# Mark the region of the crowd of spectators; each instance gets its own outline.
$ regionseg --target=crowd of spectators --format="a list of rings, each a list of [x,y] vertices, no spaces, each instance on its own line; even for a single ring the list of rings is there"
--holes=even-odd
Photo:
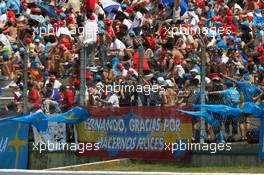
[[[50,0],[41,2],[36,0],[0,0],[0,63],[2,75],[13,82],[2,89],[12,88],[15,97],[13,104],[18,113],[22,111],[21,100],[23,96],[23,61],[28,59],[29,108],[32,112],[41,108],[47,113],[66,111],[79,102],[80,78],[80,60],[84,46],[87,59],[86,72],[87,87],[85,101],[88,106],[99,107],[110,106],[114,107],[142,105],[147,106],[189,106],[193,104],[199,104],[201,100],[201,62],[205,58],[206,66],[206,104],[223,104],[238,107],[245,101],[261,103],[263,98],[264,78],[264,21],[262,17],[264,4],[261,0],[179,0],[172,1],[166,0],[115,0],[83,1],[77,0]],[[243,140],[246,136],[246,117],[241,121],[231,119],[225,121],[225,131],[230,133],[228,125],[232,124],[232,135],[237,134],[239,123]],[[157,84],[156,89],[150,88],[140,92],[130,87],[137,87],[140,82],[142,86],[152,87]],[[114,89],[115,85],[128,86],[130,90],[126,88]],[[143,74],[139,71],[142,62]],[[10,106],[6,105],[6,110],[10,110]],[[194,121],[194,130],[198,122]],[[202,49],[205,48],[204,58]]]

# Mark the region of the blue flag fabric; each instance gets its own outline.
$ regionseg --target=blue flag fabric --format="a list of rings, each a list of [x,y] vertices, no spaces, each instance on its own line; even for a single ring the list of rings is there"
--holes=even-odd
[[[259,106],[254,103],[250,102],[246,102],[245,104],[244,102],[244,105],[242,109],[242,112],[245,113],[250,114],[258,118],[262,118],[264,114],[264,110],[263,107]]]
[[[48,121],[59,122],[74,124],[76,124],[80,123],[80,122],[85,120],[89,117],[89,113],[84,109],[80,107],[76,107],[64,113],[47,119]]]
[[[212,114],[211,114],[206,111],[193,111],[177,110],[179,111],[186,114],[196,117],[200,117],[204,119],[207,123],[211,124],[214,127],[219,127],[220,125],[220,124],[219,120],[215,119]]]
[[[173,4],[174,2],[174,0],[162,0],[162,3],[165,4]]]
[[[20,117],[12,118],[11,120],[15,121],[20,122],[31,124],[36,127],[39,131],[46,131],[48,127],[48,124],[47,117],[44,113],[40,112],[38,112],[36,113]]]
[[[222,117],[231,116],[238,117],[240,115],[241,111],[239,108],[235,108],[225,105],[211,105],[206,104],[202,105],[194,105],[195,107],[204,109],[208,111],[213,112],[218,114]]]
[[[25,169],[27,168],[28,158],[28,141],[29,129],[29,125],[24,123],[20,123],[13,121],[5,119],[6,120],[0,120],[0,169]]]
[[[182,16],[186,13],[188,6],[186,2],[184,1],[186,0],[181,0],[181,2],[180,6],[181,10],[180,15]]]
[[[180,8],[181,10],[180,15],[183,16],[186,12],[188,8],[188,6],[185,0],[181,0],[180,4]],[[169,5],[174,3],[174,0],[163,0],[161,1],[165,4],[169,4]]]

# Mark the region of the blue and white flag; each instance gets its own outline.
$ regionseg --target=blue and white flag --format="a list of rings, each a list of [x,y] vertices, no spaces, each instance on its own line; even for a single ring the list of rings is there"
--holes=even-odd
[[[235,108],[225,105],[211,105],[205,104],[203,105],[193,105],[198,108],[199,108],[212,112],[219,114],[222,117],[231,116],[238,117],[240,115],[241,111],[239,108]]]
[[[44,113],[40,112],[35,112],[37,113],[27,115],[25,116],[18,117],[10,119],[11,120],[19,122],[27,123],[32,125],[36,127],[39,131],[46,131],[46,130],[48,126],[47,116]]]
[[[27,168],[28,158],[28,141],[29,129],[29,125],[24,123],[20,123],[13,121],[5,119],[6,120],[0,120],[0,169],[25,169]]]
[[[73,124],[77,124],[85,120],[89,117],[89,113],[83,108],[79,107],[76,107],[72,109],[67,112],[58,115],[47,119],[49,120],[47,121],[60,122]]]
[[[212,114],[211,114],[206,111],[193,111],[177,110],[179,111],[186,114],[196,117],[198,117],[203,118],[206,122],[210,124],[214,127],[219,127],[220,125],[220,124],[219,120],[215,119]]]

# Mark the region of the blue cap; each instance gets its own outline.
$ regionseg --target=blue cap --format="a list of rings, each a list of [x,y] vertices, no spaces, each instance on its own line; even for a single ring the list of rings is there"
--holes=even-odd
[[[218,47],[221,48],[225,48],[226,47],[226,43],[222,40],[220,40],[217,44]]]
[[[2,56],[4,61],[8,61],[9,58],[9,54],[4,52]]]
[[[250,75],[249,74],[245,74],[244,76],[244,80],[249,81],[250,79]]]
[[[255,8],[255,13],[260,14],[261,14],[261,11],[258,7],[256,10]]]
[[[221,39],[221,35],[219,34],[217,34],[216,37],[217,40]]]
[[[133,32],[132,30],[128,32],[128,35],[132,37],[134,37],[136,35],[134,31]]]
[[[127,4],[121,4],[121,8],[127,8]]]
[[[51,43],[49,42],[47,43],[46,43],[45,47],[45,51],[48,51],[51,47]]]
[[[48,54],[44,54],[40,57],[43,59],[47,60],[49,58]]]
[[[63,5],[64,4],[61,3],[57,4],[57,7],[62,7]]]
[[[13,45],[12,46],[13,50],[18,50],[18,46],[15,44]]]
[[[43,38],[43,37],[39,35],[35,37],[35,41],[37,39],[42,40]]]
[[[49,72],[47,71],[46,71],[42,74],[46,77],[50,76],[49,75]]]
[[[230,80],[226,80],[225,83],[226,86],[227,84],[227,87],[233,87],[234,85],[232,81]]]
[[[259,34],[261,35],[259,36],[264,36],[264,30],[261,30]]]
[[[218,21],[215,22],[216,27],[221,27],[222,26],[222,22]]]
[[[6,13],[7,12],[7,8],[6,7],[2,7],[1,10],[2,13]]]
[[[241,38],[237,38],[236,37],[235,42],[240,43],[242,42],[242,39]]]
[[[64,13],[60,13],[60,17],[63,19],[67,18],[66,17],[66,14]]]
[[[11,2],[10,5],[11,10],[12,9],[15,8],[16,4],[15,2]]]
[[[247,26],[248,28],[249,24],[247,21],[244,21],[240,23],[242,24],[240,25]]]
[[[235,37],[231,35],[227,36],[227,39],[230,40],[234,41],[235,39]]]
[[[209,38],[213,38],[213,34],[212,33],[208,33],[207,36]]]
[[[27,51],[22,47],[20,47],[19,50],[19,52],[24,53]]]
[[[105,25],[103,21],[98,21],[98,23],[97,23],[99,28],[104,29],[105,29]]]
[[[264,67],[263,66],[259,66],[258,69],[260,71],[264,71]]]
[[[37,56],[33,53],[30,53],[29,56],[31,58],[35,58]]]
[[[97,74],[96,75],[95,77],[96,81],[101,81],[102,79],[101,75]]]

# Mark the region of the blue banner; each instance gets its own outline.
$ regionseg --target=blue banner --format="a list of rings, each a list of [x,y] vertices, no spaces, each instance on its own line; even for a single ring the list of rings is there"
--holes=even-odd
[[[241,109],[239,108],[235,108],[225,105],[211,105],[206,104],[202,105],[194,105],[195,107],[204,109],[208,111],[216,113],[220,115],[221,115],[221,117],[231,116],[238,117],[240,115],[241,111]]]
[[[38,112],[36,113],[24,116],[13,118],[10,120],[26,123],[31,124],[36,127],[39,131],[46,131],[48,127],[48,124],[47,117],[44,113],[40,112]]]
[[[29,126],[28,124],[7,120],[0,120],[0,169],[25,169],[27,168],[28,158],[28,142]]]
[[[243,107],[242,110],[243,113],[251,114],[252,115],[256,117],[256,118],[260,118],[263,117],[264,112],[263,107],[259,106],[254,103],[250,102],[246,102]]]
[[[219,120],[215,119],[212,114],[211,114],[206,111],[193,111],[177,110],[179,111],[186,114],[196,117],[200,117],[204,119],[207,123],[211,124],[214,127],[219,127],[220,125],[220,124]]]
[[[74,124],[76,124],[80,123],[80,122],[85,120],[89,117],[89,113],[84,109],[80,107],[76,107],[64,113],[47,119],[48,121],[59,122]]]

